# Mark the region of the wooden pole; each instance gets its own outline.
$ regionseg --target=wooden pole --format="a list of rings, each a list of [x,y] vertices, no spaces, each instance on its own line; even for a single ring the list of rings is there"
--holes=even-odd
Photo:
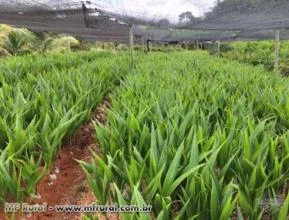
[[[143,35],[142,37],[142,45],[143,53],[145,53],[145,41]]]
[[[186,50],[189,50],[188,46],[188,42],[186,41],[185,40]]]
[[[134,37],[133,30],[133,26],[131,23],[129,26],[129,42],[131,55],[132,67],[134,67]]]
[[[197,40],[197,50],[199,50],[199,42]]]
[[[221,41],[219,39],[217,42],[217,51],[218,49],[217,53],[218,57],[220,57],[220,53]]]
[[[69,37],[67,37],[67,51],[70,52],[71,52],[71,48],[70,41]]]
[[[151,41],[147,40],[147,52],[150,52],[150,42]]]
[[[274,55],[275,53],[274,58],[274,69],[277,70],[278,70],[279,66],[279,58],[280,42],[280,32],[278,29],[275,33],[275,51]]]

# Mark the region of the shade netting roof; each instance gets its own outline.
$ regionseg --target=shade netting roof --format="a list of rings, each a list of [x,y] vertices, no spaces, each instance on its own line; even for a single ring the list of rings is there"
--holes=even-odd
[[[136,4],[134,0],[110,0],[106,1],[96,0],[87,1],[49,0],[0,0],[0,23],[10,24],[21,27],[25,27],[37,31],[48,31],[60,33],[66,33],[81,37],[86,40],[98,40],[124,42],[128,42],[128,25],[133,23],[136,40],[140,40],[171,41],[192,41],[199,40],[203,41],[214,40],[273,39],[275,30],[281,30],[281,39],[289,39],[289,33],[287,30],[289,27],[289,0],[187,0],[183,1],[177,0],[160,0],[159,11],[154,8],[155,1],[143,0],[147,4],[141,3]],[[187,7],[183,9],[179,6],[185,3]],[[165,9],[169,11],[165,15],[163,12]],[[181,14],[179,10],[185,10]]]

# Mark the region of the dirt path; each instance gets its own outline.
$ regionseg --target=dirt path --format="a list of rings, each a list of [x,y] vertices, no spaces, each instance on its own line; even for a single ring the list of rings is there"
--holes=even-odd
[[[94,138],[95,132],[92,121],[95,120],[105,123],[106,119],[105,111],[111,105],[106,97],[103,102],[91,116],[90,121],[79,129],[72,141],[67,141],[73,143],[65,143],[63,144],[51,170],[40,182],[37,186],[38,198],[28,199],[28,204],[41,204],[46,203],[51,206],[56,205],[87,205],[96,201],[91,189],[88,185],[85,175],[79,164],[76,160],[90,161],[91,153],[90,149],[98,153],[98,146]],[[51,211],[44,213],[36,213],[23,215],[20,217],[16,217],[16,219],[27,220],[46,220],[44,219],[57,220],[67,219],[72,220],[81,219],[81,213],[59,213]]]

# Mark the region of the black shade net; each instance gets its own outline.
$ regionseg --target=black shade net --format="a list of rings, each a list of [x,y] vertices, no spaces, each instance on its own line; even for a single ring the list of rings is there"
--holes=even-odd
[[[101,1],[69,1],[61,0],[57,1],[49,0],[9,0],[0,0],[0,23],[15,25],[15,26],[28,28],[34,31],[45,31],[70,34],[88,41],[111,41],[127,43],[129,38],[129,24],[134,25],[135,41],[138,43],[148,40],[169,42],[174,41],[212,41],[221,40],[225,41],[238,40],[254,40],[273,39],[276,30],[281,30],[280,35],[281,39],[289,39],[289,2],[288,0],[204,0],[187,0],[186,2],[197,8],[196,11],[186,11],[180,14],[177,19],[172,19],[170,13],[166,17],[152,14],[144,15],[146,11],[140,16],[139,10],[134,11],[130,11],[124,7],[120,7],[107,0],[106,4],[101,4]]]

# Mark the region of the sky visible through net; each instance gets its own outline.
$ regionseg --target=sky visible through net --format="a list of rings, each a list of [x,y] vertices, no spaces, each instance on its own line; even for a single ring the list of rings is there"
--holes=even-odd
[[[166,41],[191,41],[226,40],[273,39],[275,30],[281,30],[281,39],[289,39],[289,0],[161,0],[157,1],[149,0],[136,1],[132,0],[92,0],[88,1],[50,0],[0,0],[0,23],[5,23],[28,28],[38,31],[43,31],[62,32],[81,37],[87,40],[103,40],[110,41],[127,42],[128,38],[128,24],[134,24],[134,33],[145,40]]]

